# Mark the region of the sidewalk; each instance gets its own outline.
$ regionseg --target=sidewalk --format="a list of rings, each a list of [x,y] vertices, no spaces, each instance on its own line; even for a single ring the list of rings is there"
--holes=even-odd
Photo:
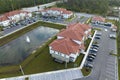
[[[86,60],[87,57],[89,53],[89,50],[94,40],[95,35],[97,32],[96,30],[93,36],[91,41],[87,50],[84,54],[85,54],[85,56],[80,66],[80,69],[82,69]]]
[[[74,79],[83,77],[82,72],[77,68],[70,68],[72,69],[68,69],[62,70],[54,71],[42,73],[29,75],[22,76],[10,78],[5,78],[0,80],[25,80],[26,77],[29,77],[29,80],[73,80]]]

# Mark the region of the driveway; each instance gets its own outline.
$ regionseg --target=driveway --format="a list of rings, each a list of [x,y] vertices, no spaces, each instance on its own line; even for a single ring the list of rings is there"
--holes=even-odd
[[[118,75],[117,70],[118,72],[117,67],[117,57],[113,56],[109,54],[111,50],[114,50],[115,54],[116,52],[116,40],[112,39],[109,38],[109,34],[114,33],[110,31],[112,30],[107,29],[107,32],[103,27],[101,33],[102,31],[102,35],[100,40],[98,40],[98,41],[100,45],[99,51],[97,52],[97,56],[93,63],[94,66],[90,75],[89,76],[77,79],[75,80],[119,80],[117,79]]]

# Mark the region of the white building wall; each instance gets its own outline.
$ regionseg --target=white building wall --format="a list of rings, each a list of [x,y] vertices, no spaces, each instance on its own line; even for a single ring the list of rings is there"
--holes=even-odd
[[[42,11],[44,12],[41,12],[42,15],[44,15],[48,12]]]
[[[32,17],[32,13],[30,13],[26,14],[30,17]]]
[[[5,20],[7,21],[2,21],[0,24],[0,25],[5,27],[10,25],[10,20]]]
[[[64,16],[62,17],[66,19],[69,18],[74,14],[72,13],[70,14],[61,14]]]
[[[53,47],[49,46],[49,51],[53,58],[54,56],[54,58],[67,62],[65,61],[69,62],[69,56],[64,54],[65,53],[63,53],[56,51],[52,50],[52,48]]]
[[[69,19],[69,15],[67,14],[63,14],[63,18],[67,19],[68,17]]]

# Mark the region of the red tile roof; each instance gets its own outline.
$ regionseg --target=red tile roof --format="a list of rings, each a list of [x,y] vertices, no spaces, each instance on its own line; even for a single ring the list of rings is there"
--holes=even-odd
[[[91,28],[89,25],[85,24],[77,23],[73,23],[75,24],[71,24],[67,26],[67,28],[71,28],[75,30],[75,29],[81,31],[81,28],[84,32],[85,31]]]
[[[69,38],[66,38],[62,39],[54,40],[50,45],[52,48],[52,50],[57,51],[63,53],[67,55],[70,55],[71,53],[75,53],[79,52],[79,47],[80,49],[79,45],[70,39]]]
[[[100,16],[94,16],[92,19],[92,21],[96,21],[105,22],[105,18],[104,18]]]
[[[26,11],[16,10],[14,11],[8,12],[4,14],[4,15],[0,17],[0,21],[10,20],[9,19],[8,17],[18,14],[23,13],[30,13]]]
[[[49,46],[53,47],[52,48],[52,50],[63,53],[69,55],[72,53],[78,53],[76,52],[80,51],[80,49],[86,50],[85,49],[85,48],[84,44],[82,44],[80,45],[73,41],[73,40],[77,40],[81,41],[84,36],[86,36],[86,34],[84,32],[89,29],[91,28],[91,27],[85,24],[75,23],[76,24],[71,24],[67,26],[67,29],[60,30],[62,31],[57,35],[60,36],[64,37],[64,38],[56,40],[53,41]]]
[[[74,12],[70,11],[66,11],[68,10],[64,11],[63,10],[63,14],[72,14]]]
[[[9,20],[7,16],[1,16],[0,19],[0,21],[4,21]]]
[[[75,23],[77,24],[72,24],[68,25],[66,30],[61,31],[58,35],[59,36],[61,36],[65,38],[68,38],[81,41],[83,37],[85,34],[84,32],[89,29],[90,29],[90,26],[89,26],[85,24]]]
[[[63,14],[72,14],[74,12],[70,11],[67,10],[63,8],[52,7],[54,8],[44,9],[46,10],[41,10],[41,12],[45,12],[49,10],[58,11],[62,13]]]
[[[61,11],[65,11],[67,10],[63,8],[51,7],[53,8],[49,8],[49,10],[54,10]]]

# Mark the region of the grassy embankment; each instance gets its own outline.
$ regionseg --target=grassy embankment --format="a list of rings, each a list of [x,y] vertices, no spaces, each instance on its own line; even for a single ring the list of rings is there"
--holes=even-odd
[[[119,80],[120,80],[120,22],[116,22],[116,26],[118,27],[117,36],[117,55],[116,55],[118,58],[118,74]]]
[[[14,76],[22,75],[21,71],[20,70],[19,65],[20,65],[21,65],[25,74],[25,75],[30,74],[44,72],[56,70],[63,69],[65,68],[65,64],[61,64],[54,62],[52,57],[50,56],[49,51],[48,45],[55,39],[56,39],[56,36],[53,37],[45,43],[41,46],[43,47],[39,47],[37,50],[21,63],[22,64],[10,66],[0,67],[0,76],[1,78],[5,77],[9,77]],[[61,30],[62,29],[66,27],[62,25],[48,23],[44,22],[39,22],[35,24],[34,24],[19,31],[2,39],[1,39],[0,43],[2,41],[1,45],[3,45],[8,42],[14,39],[15,39],[20,36],[31,30],[36,28],[37,27],[41,25],[42,26],[46,26],[54,28]],[[68,63],[68,68],[76,67],[79,66],[84,56],[82,53],[77,59],[75,63]]]

